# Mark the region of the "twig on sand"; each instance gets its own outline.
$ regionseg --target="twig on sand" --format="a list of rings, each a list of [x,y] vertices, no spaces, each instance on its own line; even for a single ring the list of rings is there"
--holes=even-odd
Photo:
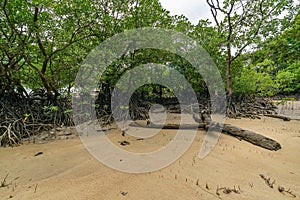
[[[34,157],[38,156],[43,154],[43,152],[39,152],[35,154]]]

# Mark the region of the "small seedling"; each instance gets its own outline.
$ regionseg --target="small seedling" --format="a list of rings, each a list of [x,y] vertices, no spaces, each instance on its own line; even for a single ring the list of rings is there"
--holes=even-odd
[[[24,117],[23,122],[26,123],[27,122],[29,117],[30,117],[30,114],[24,114]]]

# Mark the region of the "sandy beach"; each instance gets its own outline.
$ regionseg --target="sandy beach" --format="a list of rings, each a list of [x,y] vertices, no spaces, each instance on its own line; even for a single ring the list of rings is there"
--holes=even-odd
[[[217,144],[211,153],[201,161],[197,156],[205,135],[205,131],[199,130],[194,141],[191,146],[176,162],[161,170],[149,173],[137,174],[125,173],[108,168],[93,157],[84,147],[79,137],[65,140],[55,140],[36,144],[26,143],[18,147],[10,148],[0,148],[0,182],[7,176],[4,187],[0,187],[0,199],[114,199],[217,199],[300,199],[300,120],[283,121],[278,119],[264,117],[260,119],[226,119],[227,123],[261,134],[276,140],[281,144],[282,148],[276,152],[267,150],[238,139],[222,134]],[[143,151],[152,150],[166,144],[167,139],[174,136],[175,130],[162,130],[158,135],[142,140],[135,140],[131,137],[124,136],[131,144],[122,148],[130,151]],[[108,132],[110,139],[118,145],[117,141],[123,138],[118,130],[112,130]],[[237,192],[224,193],[224,189],[216,190],[219,188],[236,189]],[[274,185],[272,189],[260,175],[262,175]],[[290,189],[291,193],[277,191],[279,186],[286,190]],[[41,155],[35,156],[40,151]]]

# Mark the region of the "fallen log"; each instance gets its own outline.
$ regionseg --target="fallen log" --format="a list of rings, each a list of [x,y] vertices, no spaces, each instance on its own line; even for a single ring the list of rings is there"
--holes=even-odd
[[[207,130],[210,126],[221,128],[222,126],[222,133],[228,135],[238,138],[239,140],[243,140],[266,149],[276,151],[280,149],[281,149],[281,145],[276,141],[272,139],[256,133],[251,131],[240,128],[229,124],[225,124],[223,125],[212,121],[210,117],[206,112],[202,112],[201,115],[201,119],[200,119],[195,116],[194,115],[194,120],[200,124],[198,126],[186,124],[164,124],[166,125],[160,124],[155,124],[151,123],[145,127],[150,128],[171,129],[193,129],[198,128]],[[132,123],[128,125],[131,126],[136,127],[140,127],[137,123]]]
[[[264,114],[264,116],[269,117],[282,119],[284,121],[289,121],[292,119],[290,118],[285,116],[273,114]]]
[[[150,123],[150,124],[146,126],[142,126],[143,127],[147,128],[162,129],[188,129],[186,130],[191,129],[193,129],[198,128],[203,129],[205,128],[205,124],[201,123],[197,124],[199,125],[183,124],[158,124]],[[129,126],[136,127],[141,127],[141,125],[139,125],[135,123],[130,123]]]
[[[272,139],[268,138],[264,136],[251,131],[245,130],[241,128],[229,124],[225,124],[223,125],[212,121],[212,120],[210,116],[206,110],[204,110],[200,113],[201,119],[205,124],[208,124],[206,128],[206,131],[210,126],[222,128],[222,133],[238,138],[240,140],[244,140],[253,144],[269,150],[273,150],[276,151],[280,149],[281,149],[281,145],[279,143]],[[197,116],[193,116],[193,117],[196,122],[200,122],[200,119],[197,118]]]
[[[222,131],[222,133],[224,133],[228,135],[230,135],[237,138],[241,140],[244,140],[253,144],[269,150],[273,150],[276,151],[280,149],[281,149],[281,145],[277,142],[274,140],[264,136],[251,131],[245,130],[241,128],[228,124],[224,124]]]

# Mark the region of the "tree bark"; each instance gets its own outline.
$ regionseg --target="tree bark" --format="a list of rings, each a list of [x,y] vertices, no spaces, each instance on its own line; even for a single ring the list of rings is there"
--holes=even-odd
[[[222,124],[217,123],[212,121],[212,120],[206,110],[202,111],[200,115],[202,121],[206,124],[208,124],[208,127],[206,127],[206,131],[209,126],[217,127],[222,127],[222,132],[222,133],[233,136],[239,139],[240,140],[244,140],[253,144],[269,150],[273,150],[276,151],[280,149],[281,149],[281,145],[279,143],[272,139],[268,138],[264,136],[251,131],[245,130],[241,128],[228,124],[224,124],[223,127],[222,126]],[[193,117],[197,123],[201,120],[194,116],[193,116]]]
[[[282,148],[281,147],[281,146],[277,141],[251,131],[245,130],[241,128],[228,124],[224,124],[223,126],[220,124],[212,121],[210,117],[206,112],[202,112],[201,115],[201,119],[200,119],[195,116],[194,117],[195,121],[199,123],[197,126],[193,125],[185,124],[164,124],[166,125],[160,124],[154,124],[152,123],[145,127],[150,128],[171,129],[192,129],[196,128],[207,129],[212,126],[215,127],[222,127],[222,133],[225,134],[238,138],[240,140],[244,140],[253,144],[269,150],[273,150],[276,151]],[[137,127],[140,126],[135,123],[131,123],[129,126]]]
[[[282,119],[284,121],[288,121],[292,120],[288,117],[274,114],[264,114],[264,116],[276,118]]]
[[[251,131],[245,130],[241,128],[228,124],[224,124],[222,132],[228,135],[234,136],[235,137],[241,140],[244,140],[253,144],[257,146],[259,146],[266,149],[271,150],[277,151],[277,150],[281,149],[281,145],[279,143],[272,139],[268,138],[264,136]]]
[[[232,89],[231,74],[231,55],[230,51],[232,50],[228,49],[228,54],[226,65],[226,77],[227,89],[228,95],[232,95]]]
[[[150,124],[146,126],[142,126],[142,127],[149,128],[153,128],[158,129],[156,128],[163,129],[192,129],[199,128],[203,129],[205,128],[205,124],[203,123],[197,125],[185,124],[156,124],[150,123]],[[135,123],[131,123],[130,125],[129,123],[129,126],[136,127],[141,127],[141,126]]]

